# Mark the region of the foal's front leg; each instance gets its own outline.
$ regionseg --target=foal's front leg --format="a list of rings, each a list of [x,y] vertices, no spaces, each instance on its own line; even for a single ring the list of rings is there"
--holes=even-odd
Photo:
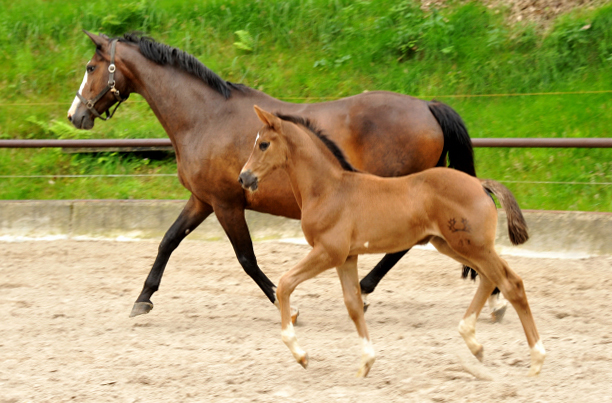
[[[358,334],[362,341],[363,345],[361,364],[357,374],[358,377],[366,377],[375,360],[375,353],[369,337],[368,331],[364,316],[363,300],[362,302],[357,266],[357,255],[348,257],[345,263],[337,268],[338,275],[342,286],[344,301],[348,311],[349,315],[355,324]]]
[[[280,280],[276,291],[278,304],[281,315],[281,336],[283,341],[289,348],[297,362],[307,369],[308,363],[308,355],[298,344],[291,318],[290,296],[297,286],[302,282],[313,277],[326,270],[334,267],[334,262],[326,252],[320,248],[315,247],[312,251],[293,268],[284,274]]]

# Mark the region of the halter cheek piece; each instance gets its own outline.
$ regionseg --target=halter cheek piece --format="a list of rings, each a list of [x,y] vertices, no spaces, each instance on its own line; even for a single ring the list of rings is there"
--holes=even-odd
[[[118,40],[114,39],[111,44],[110,63],[108,69],[109,73],[109,77],[107,85],[95,98],[89,100],[85,99],[77,90],[77,96],[82,103],[97,117],[105,121],[111,118],[121,103],[129,97],[122,98],[120,92],[116,89],[114,75],[116,70],[115,59],[116,44]],[[107,109],[105,112],[107,117],[103,117],[95,108],[95,105],[109,90],[115,97],[118,102],[111,114]]]

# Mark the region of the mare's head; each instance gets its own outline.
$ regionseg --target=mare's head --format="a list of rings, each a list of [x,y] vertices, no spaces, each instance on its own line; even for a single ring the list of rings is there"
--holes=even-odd
[[[242,169],[239,177],[239,181],[243,188],[252,191],[256,191],[258,187],[258,182],[277,168],[286,163],[288,156],[287,142],[283,131],[282,122],[280,118],[254,105],[255,113],[264,124],[263,128],[258,132],[253,150],[248,160]]]
[[[116,61],[116,51],[118,40],[109,38],[104,35],[99,36],[85,31],[96,47],[94,55],[87,64],[84,78],[75,98],[68,112],[68,118],[76,128],[90,130],[94,125],[94,120],[96,117],[106,120],[113,115],[109,111],[114,104],[118,105],[128,97],[129,93],[128,83],[125,76],[117,66]],[[106,112],[106,117],[101,116]]]

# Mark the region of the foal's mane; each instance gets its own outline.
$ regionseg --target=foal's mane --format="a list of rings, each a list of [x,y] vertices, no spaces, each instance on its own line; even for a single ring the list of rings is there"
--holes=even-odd
[[[278,113],[274,114],[282,120],[288,121],[302,126],[314,134],[332,153],[344,170],[352,172],[360,172],[350,164],[346,158],[343,152],[338,145],[324,134],[322,130],[318,129],[314,123],[310,119],[292,115],[286,115]]]
[[[120,42],[130,43],[138,46],[141,53],[148,59],[161,65],[169,65],[177,67],[184,71],[201,79],[212,88],[221,94],[227,99],[231,96],[232,90],[236,89],[242,91],[249,88],[241,84],[232,83],[223,79],[207,67],[192,55],[179,49],[160,43],[149,37],[143,36],[137,33],[126,33],[123,37],[117,38]]]

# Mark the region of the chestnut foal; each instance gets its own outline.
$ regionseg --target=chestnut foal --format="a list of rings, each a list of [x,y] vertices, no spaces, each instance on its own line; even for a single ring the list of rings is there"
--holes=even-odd
[[[254,148],[240,175],[239,181],[246,190],[257,191],[259,182],[279,167],[287,172],[296,199],[302,211],[302,228],[306,239],[313,248],[307,256],[281,277],[276,291],[282,322],[282,339],[298,362],[306,369],[309,355],[298,346],[291,319],[290,296],[298,284],[336,266],[342,286],[345,305],[363,343],[363,355],[357,376],[366,376],[375,360],[375,355],[365,323],[357,269],[357,255],[367,253],[387,253],[399,251],[430,242],[442,253],[477,270],[481,279],[475,296],[459,325],[459,331],[472,353],[482,361],[483,347],[475,338],[476,319],[496,285],[517,311],[531,349],[531,377],[540,372],[546,354],[531,313],[522,280],[495,251],[494,244],[497,221],[497,209],[488,192],[496,196],[507,214],[510,238],[515,245],[525,242],[528,237],[526,224],[519,207],[511,192],[498,182],[478,179],[453,169],[437,168],[398,178],[384,178],[356,171],[346,160],[338,147],[314,128],[308,120],[293,116],[274,115],[255,106],[256,113],[265,126],[258,133]]]

